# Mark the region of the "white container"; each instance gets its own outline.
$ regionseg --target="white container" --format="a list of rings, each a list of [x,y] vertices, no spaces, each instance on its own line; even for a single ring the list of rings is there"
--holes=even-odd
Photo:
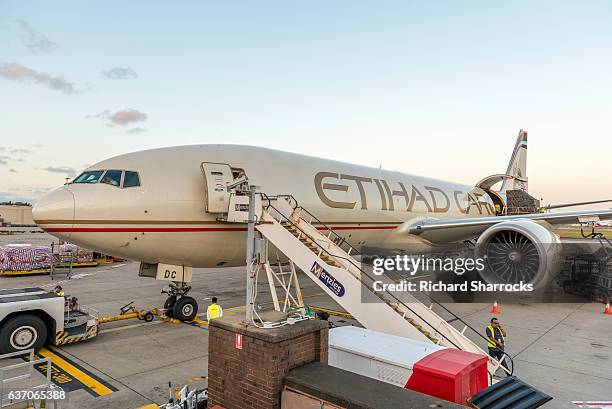
[[[352,326],[346,326],[329,329],[329,365],[398,386],[404,387],[412,373],[413,364],[430,354],[446,348],[434,344]]]

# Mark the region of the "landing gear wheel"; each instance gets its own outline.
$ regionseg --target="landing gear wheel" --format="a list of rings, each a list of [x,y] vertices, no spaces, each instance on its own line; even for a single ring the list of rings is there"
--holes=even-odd
[[[166,300],[164,304],[165,313],[167,317],[172,318],[173,316],[173,308],[177,300],[177,296],[175,295],[170,295]]]
[[[21,314],[13,317],[7,320],[0,330],[0,353],[4,354],[14,352],[25,350],[32,348],[37,352],[45,344],[47,337],[47,329],[45,323],[37,316],[29,314]]]
[[[154,317],[153,313],[149,311],[145,313],[143,318],[145,322],[149,322],[153,321]]]
[[[198,305],[195,299],[191,297],[184,296],[175,303],[173,307],[173,317],[181,321],[188,321],[192,320],[196,316],[198,309]]]

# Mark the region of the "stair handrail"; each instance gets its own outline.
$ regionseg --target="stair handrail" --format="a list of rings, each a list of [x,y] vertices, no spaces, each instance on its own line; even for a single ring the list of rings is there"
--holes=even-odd
[[[410,311],[417,317],[432,329],[438,333],[445,339],[458,349],[462,349],[445,335],[441,333],[431,324],[408,306],[401,300],[391,293],[385,290],[385,293],[392,297],[400,304]],[[362,275],[373,281],[377,281],[362,269],[352,260],[346,257],[330,253],[327,249],[322,246],[315,240],[312,240],[314,244],[331,257],[343,259],[349,262],[362,273]],[[278,209],[271,204],[267,207],[274,209],[278,214],[306,236],[308,236],[308,234],[291,220],[287,217]],[[371,292],[384,302],[387,302],[381,294],[374,291]],[[366,285],[367,284],[360,280],[362,284]],[[459,320],[462,320],[458,317],[455,317]]]
[[[384,292],[417,317],[424,323],[456,348],[462,350],[459,346],[445,335],[439,331],[428,321],[422,317],[391,292],[386,291]],[[484,340],[488,341],[486,337],[450,310],[444,306],[429,294],[422,293],[435,304],[440,306],[456,320],[462,323],[466,328],[471,330]],[[361,268],[357,265],[352,257],[349,258],[339,255],[332,254],[315,240],[312,242],[330,256],[345,260],[360,271],[362,276],[366,277],[372,281],[377,281]],[[307,233],[297,225],[290,218],[286,216],[272,204],[270,198],[264,193],[260,193],[268,202],[267,208],[271,208],[275,210],[278,215],[287,221],[305,235],[309,237]],[[371,288],[371,292],[375,295],[382,301],[388,303],[382,295]],[[512,363],[512,371],[507,371],[511,376],[514,370],[513,360],[510,355],[504,352],[504,355],[508,357]],[[495,362],[498,368],[501,366],[501,362],[489,356],[488,359]],[[278,195],[271,198],[284,197],[292,196],[290,195]],[[370,290],[370,288],[360,279],[358,280]],[[447,324],[449,322],[444,320]],[[298,207],[296,206],[294,210]],[[488,375],[493,376],[493,374]]]
[[[295,210],[303,211],[305,212],[320,225],[324,227],[321,231],[328,231],[337,238],[339,239],[339,242],[334,244],[340,246],[345,243],[349,247],[353,254],[358,255],[362,253],[354,246],[344,237],[335,232],[332,227],[327,225],[318,218],[307,209],[299,204],[297,200],[293,195],[287,194],[277,195],[273,196],[269,196],[263,192],[259,194],[261,194],[268,202],[270,205],[272,199],[285,198],[290,198],[296,205],[291,207]]]

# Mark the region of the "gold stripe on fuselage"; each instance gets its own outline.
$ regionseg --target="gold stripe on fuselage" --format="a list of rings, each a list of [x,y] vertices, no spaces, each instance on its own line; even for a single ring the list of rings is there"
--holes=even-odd
[[[200,225],[223,224],[237,224],[229,222],[209,221],[198,220],[194,221],[176,220],[153,220],[149,221],[145,220],[34,220],[38,225],[59,224],[108,224],[131,225]],[[403,222],[377,222],[373,221],[345,222],[336,221],[332,222],[312,222],[313,225],[319,225],[323,224],[328,225],[387,225],[400,224]]]

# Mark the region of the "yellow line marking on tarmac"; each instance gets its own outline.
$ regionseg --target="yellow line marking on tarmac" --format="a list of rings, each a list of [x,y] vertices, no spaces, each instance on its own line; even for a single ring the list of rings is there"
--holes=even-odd
[[[105,329],[101,329],[98,334],[110,333],[130,329],[151,325],[154,325],[166,322],[167,321],[160,320],[152,322],[132,324],[121,326]],[[236,306],[224,310],[224,315],[234,315],[245,312],[245,306]],[[206,315],[206,312],[202,312],[197,314],[195,319],[190,322],[190,323],[199,325],[200,326],[208,325],[208,321],[198,318]],[[307,296],[310,297],[327,294],[321,291]],[[262,304],[263,305],[271,305],[271,302]]]
[[[355,319],[354,318],[351,314],[345,312],[329,309],[313,306],[309,306],[310,309],[316,311],[325,312],[331,315],[340,316],[347,318]]]
[[[147,325],[153,325],[162,323],[165,321],[156,321],[154,322],[146,323],[134,324],[117,327],[99,330],[99,334],[107,333],[110,333],[127,329],[135,328],[140,327]]]
[[[87,374],[64,359],[45,348],[40,349],[39,354],[46,358],[51,358],[53,364],[58,366],[100,396],[111,394],[113,391],[109,388]]]
[[[128,329],[131,329],[146,326],[160,324],[166,322],[162,320],[152,321],[154,322],[133,324],[100,330],[98,334],[110,333]],[[238,306],[224,310],[224,315],[234,315],[245,311],[245,306]],[[206,316],[206,312],[201,313],[197,314],[195,319],[190,322],[201,325],[208,325],[208,322],[197,317],[201,316]]]
[[[204,320],[201,319],[196,316],[193,320],[192,320],[187,323],[193,323],[201,325],[203,324],[208,325],[208,321]]]

